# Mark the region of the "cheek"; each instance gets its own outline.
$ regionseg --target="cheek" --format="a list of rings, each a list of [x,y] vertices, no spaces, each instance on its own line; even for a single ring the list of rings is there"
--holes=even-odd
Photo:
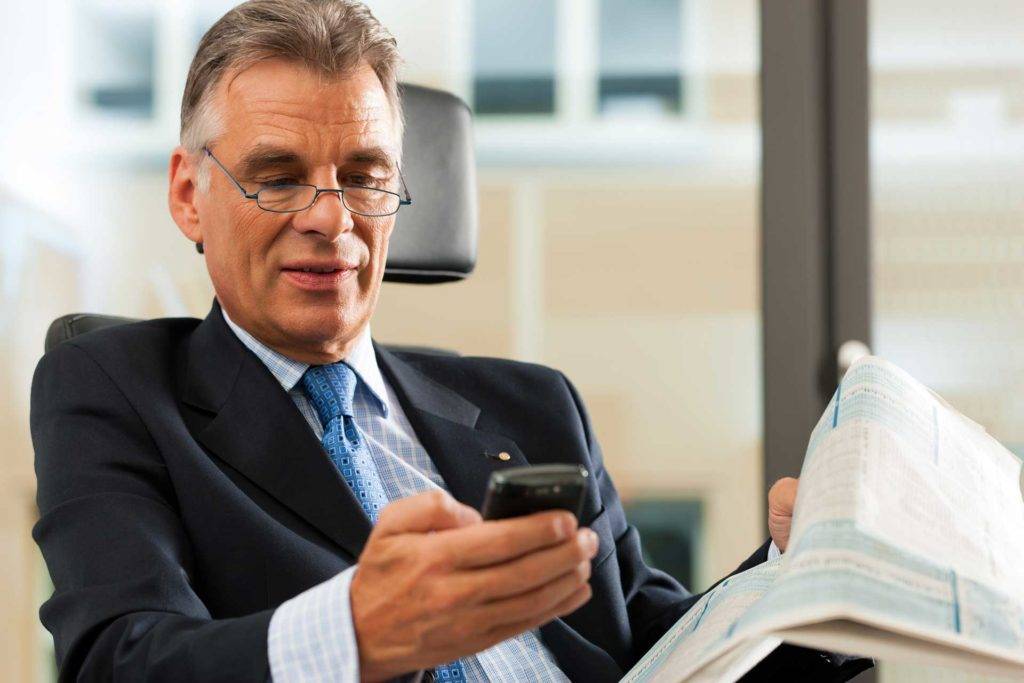
[[[387,257],[390,237],[394,223],[394,220],[388,222],[375,225],[371,225],[368,231],[368,245],[371,251],[371,257],[378,266],[380,270],[383,270]]]
[[[245,258],[250,266],[261,268],[266,263],[270,251],[275,241],[282,231],[282,219],[276,219],[274,215],[255,208],[248,211],[240,212],[234,224],[233,237],[235,241],[234,248],[240,256]]]
[[[369,253],[371,267],[364,271],[365,278],[364,287],[372,290],[377,287],[382,280],[386,265],[392,223],[381,225],[370,225],[364,233]]]
[[[269,281],[267,269],[268,256],[274,237],[278,231],[273,225],[266,225],[267,221],[261,210],[253,211],[244,206],[228,217],[224,224],[227,228],[218,234],[219,249],[218,268],[221,273],[221,284],[236,290],[258,290],[266,286]]]

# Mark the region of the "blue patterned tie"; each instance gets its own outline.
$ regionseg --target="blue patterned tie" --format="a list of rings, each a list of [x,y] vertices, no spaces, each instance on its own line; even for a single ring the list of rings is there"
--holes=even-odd
[[[370,519],[376,523],[379,512],[388,502],[379,474],[368,452],[363,437],[353,419],[353,401],[358,379],[354,371],[344,362],[309,367],[302,377],[303,387],[317,413],[324,430],[322,444],[331,461],[343,476]],[[457,660],[435,668],[435,680],[461,682],[466,680],[461,662]]]
[[[339,362],[334,364],[309,367],[301,379],[305,390],[317,413],[324,429],[322,444],[330,459],[348,484],[370,520],[375,522],[381,510],[388,502],[379,474],[353,418],[353,399],[357,383],[357,375],[346,363]]]

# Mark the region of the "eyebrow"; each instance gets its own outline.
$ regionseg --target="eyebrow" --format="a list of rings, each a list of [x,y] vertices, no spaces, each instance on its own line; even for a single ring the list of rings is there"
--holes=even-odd
[[[238,174],[244,178],[248,178],[269,167],[278,166],[296,165],[301,162],[299,155],[287,149],[271,145],[259,143],[243,155],[238,165]]]
[[[393,171],[396,165],[391,155],[383,147],[372,147],[353,152],[349,157],[348,162],[353,163],[368,164],[381,167],[389,171]]]
[[[259,143],[243,155],[238,165],[238,173],[241,177],[249,178],[268,168],[278,166],[294,166],[302,163],[302,158],[292,150],[274,145],[263,143]],[[347,158],[346,163],[367,164],[380,167],[390,172],[394,170],[396,165],[392,157],[383,147],[376,146],[353,151]]]

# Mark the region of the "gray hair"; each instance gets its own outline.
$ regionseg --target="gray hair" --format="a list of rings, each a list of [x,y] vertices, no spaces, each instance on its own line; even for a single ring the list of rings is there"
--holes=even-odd
[[[188,73],[181,106],[180,142],[192,155],[198,155],[207,144],[223,131],[223,121],[213,102],[216,86],[227,72],[242,69],[262,60],[277,58],[298,61],[314,71],[330,77],[345,76],[365,61],[373,69],[382,85],[394,115],[400,142],[403,126],[403,117],[397,82],[397,71],[401,61],[395,39],[362,2],[354,0],[249,0],[229,11],[208,30],[201,40]],[[208,180],[208,167],[204,162],[199,169],[198,185],[204,190]]]

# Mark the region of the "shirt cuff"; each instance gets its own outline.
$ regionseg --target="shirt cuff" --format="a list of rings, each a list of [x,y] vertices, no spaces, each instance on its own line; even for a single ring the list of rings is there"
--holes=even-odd
[[[770,545],[767,552],[767,560],[770,561],[780,557],[782,553],[776,544],[773,539]]]
[[[280,605],[273,614],[268,632],[268,656],[272,680],[276,683],[286,683],[306,681],[337,681],[341,683],[359,683],[359,657],[350,604],[350,585],[358,564],[354,565],[330,579],[309,589]]]

